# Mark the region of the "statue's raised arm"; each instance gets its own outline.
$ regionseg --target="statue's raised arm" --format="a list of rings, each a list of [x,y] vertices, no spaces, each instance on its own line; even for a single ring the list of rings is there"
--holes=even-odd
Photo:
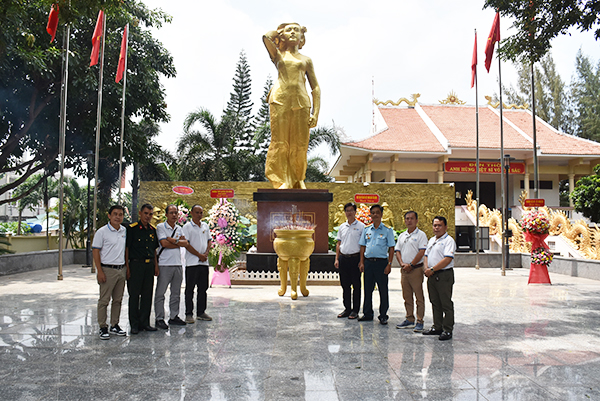
[[[271,59],[278,71],[278,78],[270,92],[269,98],[271,130],[271,142],[267,156],[265,171],[266,176],[275,188],[283,189],[294,188],[306,188],[304,182],[306,173],[309,130],[317,125],[320,108],[320,90],[311,59],[299,53],[305,42],[305,36],[306,28],[294,23],[280,24],[276,31],[270,31],[263,36],[263,41]],[[311,100],[306,89],[307,78],[312,91],[312,113],[311,110]]]

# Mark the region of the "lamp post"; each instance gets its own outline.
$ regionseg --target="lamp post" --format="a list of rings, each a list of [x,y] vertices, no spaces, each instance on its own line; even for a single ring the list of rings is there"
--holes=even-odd
[[[89,150],[85,152],[84,151],[83,156],[86,156],[87,162],[87,176],[88,180],[87,191],[87,220],[86,229],[87,233],[86,244],[86,264],[82,267],[91,267],[91,261],[92,257],[91,252],[91,226],[90,203],[90,196],[91,174],[91,166],[93,162],[94,152]]]

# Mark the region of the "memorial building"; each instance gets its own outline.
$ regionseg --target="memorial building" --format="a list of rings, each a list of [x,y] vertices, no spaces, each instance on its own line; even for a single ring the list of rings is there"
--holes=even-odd
[[[374,100],[373,121],[370,134],[366,139],[342,144],[339,158],[329,173],[339,182],[384,182],[455,183],[455,205],[464,205],[465,195],[469,189],[475,193],[476,173],[476,107],[466,105],[451,93],[449,98],[435,105],[420,105],[417,101],[418,95],[413,95],[413,100],[401,99],[397,102]],[[559,206],[559,182],[568,179],[570,192],[579,178],[594,173],[593,167],[600,162],[600,143],[560,132],[538,117],[536,118],[539,195],[549,207]],[[508,207],[518,204],[521,191],[526,188],[532,198],[534,185],[533,128],[532,113],[525,106],[505,105],[503,112],[504,154],[510,155],[509,192]],[[480,190],[480,202],[491,208],[501,208],[500,169],[500,109],[487,98],[488,104],[479,106]]]

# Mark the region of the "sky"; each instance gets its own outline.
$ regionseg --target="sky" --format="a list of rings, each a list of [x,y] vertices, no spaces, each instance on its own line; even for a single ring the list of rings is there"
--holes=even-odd
[[[173,17],[173,21],[152,33],[172,54],[177,71],[177,78],[161,79],[167,94],[167,110],[172,119],[161,126],[162,131],[157,140],[160,145],[174,152],[186,115],[199,108],[207,109],[220,119],[232,91],[233,78],[240,52],[244,49],[251,71],[254,112],[258,110],[263,89],[268,75],[276,80],[276,71],[262,42],[262,35],[285,22],[297,22],[307,28],[306,44],[300,52],[312,59],[322,95],[319,126],[341,126],[348,140],[358,140],[368,136],[372,117],[372,97],[382,100],[397,100],[420,92],[419,104],[438,104],[452,91],[469,105],[475,105],[475,89],[470,88],[474,30],[478,32],[478,81],[480,106],[486,104],[484,96],[498,93],[498,63],[496,57],[488,74],[483,64],[485,59],[484,48],[494,17],[494,10],[483,9],[484,0],[371,1],[305,0],[301,1],[243,0],[142,0],[149,8],[162,10]],[[579,48],[596,64],[600,58],[600,42],[594,41],[593,32],[581,33],[573,29],[570,36],[564,35],[553,40],[552,54],[558,71],[564,81],[570,82],[575,70],[575,58]],[[516,85],[516,71],[510,63],[502,63],[502,84]],[[512,21],[501,18],[501,38],[510,36]]]

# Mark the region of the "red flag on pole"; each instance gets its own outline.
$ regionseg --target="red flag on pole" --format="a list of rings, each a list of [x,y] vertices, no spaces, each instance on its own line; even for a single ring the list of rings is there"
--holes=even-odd
[[[46,29],[48,33],[51,37],[51,41],[50,42],[54,41],[56,33],[58,26],[59,12],[59,8],[58,4],[53,4],[51,7],[50,13],[49,14],[48,21]]]
[[[499,42],[500,38],[500,17],[498,12],[497,12],[494,19],[493,25],[490,32],[486,45],[485,52],[486,55],[485,66],[488,72],[489,73],[495,45],[496,42]]]
[[[119,82],[123,78],[123,74],[125,70],[125,67],[127,55],[127,26],[125,26],[123,34],[121,48],[119,57],[118,68],[116,77],[115,82]]]
[[[95,28],[92,39],[92,50],[90,58],[90,66],[96,65],[98,62],[99,52],[100,50],[101,38],[103,34],[103,26],[104,14],[102,10],[100,10],[98,16],[97,22]]]
[[[472,89],[475,83],[476,72],[477,60],[477,33],[475,33],[475,39],[473,52],[472,61],[472,67],[471,65],[472,71],[471,87]]]

